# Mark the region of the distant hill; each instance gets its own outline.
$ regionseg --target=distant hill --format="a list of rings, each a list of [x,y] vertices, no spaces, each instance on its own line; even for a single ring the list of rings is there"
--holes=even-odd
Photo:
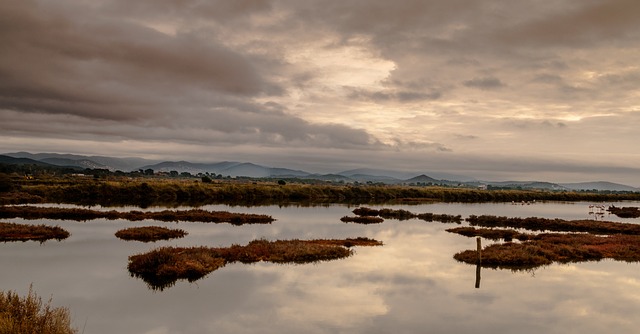
[[[6,153],[5,155],[17,158],[26,158],[34,160],[41,161],[60,166],[72,166],[86,168],[104,168],[113,171],[117,170],[126,171],[131,171],[138,170],[140,166],[142,166],[157,162],[155,161],[139,158],[132,157],[126,158],[119,158],[100,156],[88,156],[68,154],[48,153],[40,153],[34,154],[26,152],[15,152],[13,153]]]
[[[575,190],[588,190],[609,191],[640,191],[640,188],[637,188],[621,184],[603,181],[598,181],[596,182],[568,183],[561,183],[560,185],[568,189]]]
[[[231,162],[227,161],[215,163],[193,163],[185,161],[178,161],[176,162],[167,161],[156,164],[143,166],[141,169],[151,169],[158,171],[168,172],[174,170],[180,172],[188,172],[193,174],[202,173],[210,173],[221,174],[224,176],[239,177],[237,176],[254,177],[304,177],[310,175],[310,173],[302,171],[283,168],[275,168],[267,167],[251,163]]]
[[[500,182],[484,182],[487,184],[496,187],[510,188],[533,189],[558,190],[566,190],[566,188],[560,185],[555,183],[536,181],[504,181]]]
[[[404,181],[424,174],[424,171],[418,172],[411,172],[364,168],[358,168],[337,173],[337,174],[349,177],[356,175],[361,175],[376,176],[396,179],[400,181]],[[461,182],[467,182],[478,181],[471,177],[435,171],[429,171],[428,173],[430,177],[439,180],[445,180]]]
[[[356,182],[365,183],[369,182],[390,184],[425,183],[456,186],[464,184],[470,187],[477,187],[487,185],[504,188],[538,189],[553,190],[588,190],[611,191],[640,191],[640,188],[604,181],[576,183],[553,183],[541,181],[507,181],[497,182],[481,181],[468,176],[432,171],[413,172],[366,168],[358,168],[330,174],[320,174],[280,167],[268,167],[248,162],[225,161],[210,163],[197,163],[186,161],[166,161],[162,162],[133,157],[119,158],[100,156],[87,156],[70,154],[14,152],[0,155],[0,163],[9,164],[29,164],[43,166],[57,166],[83,169],[87,168],[96,169],[120,170],[126,172],[149,169],[159,172],[168,172],[172,171],[187,172],[192,174],[205,173],[212,173],[234,177],[277,178],[296,178],[349,183]]]
[[[6,155],[0,155],[0,163],[6,164],[17,165],[34,165],[48,167],[55,166],[52,164],[32,159],[26,158],[19,158],[13,157]]]
[[[407,180],[404,182],[411,183],[439,183],[440,181],[429,176],[422,174],[420,175]]]
[[[39,160],[53,165],[69,167],[75,167],[95,169],[109,169],[109,166],[105,165],[86,159],[81,159],[77,160],[64,158],[47,158]]]

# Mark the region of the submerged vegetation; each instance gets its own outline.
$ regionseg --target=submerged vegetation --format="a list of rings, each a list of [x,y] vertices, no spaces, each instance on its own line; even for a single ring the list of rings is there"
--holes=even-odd
[[[188,233],[181,229],[173,229],[157,226],[145,226],[141,227],[136,227],[123,229],[116,232],[115,236],[124,240],[133,240],[145,242],[154,242],[160,240],[167,240],[177,238],[181,238],[187,235]]]
[[[245,246],[235,245],[225,248],[197,247],[186,248],[180,247],[162,247],[143,254],[134,255],[129,257],[128,268],[132,276],[141,278],[153,289],[162,289],[172,286],[179,279],[186,279],[191,282],[199,279],[211,272],[233,262],[250,263],[265,261],[280,263],[307,263],[337,259],[351,256],[352,252],[348,247],[357,246],[372,246],[383,245],[378,241],[366,238],[340,240],[332,239],[306,240],[284,240],[270,241],[262,239],[252,241]]]
[[[11,291],[6,292],[0,291],[0,333],[7,334],[29,334],[33,333],[44,334],[74,334],[79,332],[71,326],[71,317],[68,308],[64,307],[53,307],[51,298],[47,303],[43,303],[42,299],[34,293],[31,286],[27,296],[23,297]]]
[[[36,225],[0,222],[0,241],[4,242],[9,241],[26,241],[30,240],[43,242],[47,240],[54,239],[59,241],[69,237],[70,233],[64,229],[58,226]]]
[[[133,211],[121,212],[113,210],[107,211],[103,211],[87,209],[72,208],[36,207],[34,206],[0,206],[0,218],[48,219],[71,220],[83,221],[102,218],[111,220],[120,219],[135,221],[148,219],[168,222],[183,221],[215,223],[229,223],[234,225],[251,224],[269,224],[275,220],[267,215],[256,214],[234,213],[223,211],[208,211],[199,209],[183,210],[165,210],[156,212],[150,211],[151,212]]]

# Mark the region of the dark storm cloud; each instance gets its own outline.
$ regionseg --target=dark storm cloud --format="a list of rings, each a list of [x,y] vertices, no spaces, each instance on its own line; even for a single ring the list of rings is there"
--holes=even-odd
[[[364,131],[337,124],[318,125],[273,109],[273,105],[252,102],[252,98],[284,92],[279,86],[264,77],[257,65],[274,64],[272,60],[252,56],[227,46],[208,30],[179,31],[174,35],[164,34],[131,20],[104,14],[121,11],[127,18],[138,14],[153,17],[172,15],[177,12],[215,19],[247,15],[251,12],[269,9],[268,3],[261,1],[209,2],[205,1],[99,2],[94,4],[100,11],[81,3],[62,3],[58,6],[49,2],[22,1],[0,3],[2,17],[0,39],[3,49],[0,55],[0,110],[4,108],[3,117],[5,130],[17,132],[37,131],[38,136],[48,132],[82,137],[82,133],[115,137],[146,139],[174,138],[178,140],[276,144],[291,142],[315,146],[347,147],[380,143]],[[72,115],[75,128],[70,128],[66,119],[46,118],[52,121],[33,130],[33,121],[44,117],[37,115],[25,118],[21,113]],[[108,121],[93,124],[91,119]]]
[[[259,93],[264,83],[252,69],[252,65],[240,54],[195,34],[183,34],[175,36],[166,36],[146,28],[115,19],[104,18],[94,13],[87,13],[88,17],[82,18],[67,16],[29,1],[4,3],[0,9],[8,19],[0,33],[0,38],[4,51],[1,55],[0,70],[4,79],[0,85],[1,107],[18,110],[76,114],[80,116],[113,119],[125,119],[148,115],[156,105],[156,100],[169,100],[170,96],[191,89],[239,95],[250,95]],[[141,114],[136,106],[144,106],[147,110]]]

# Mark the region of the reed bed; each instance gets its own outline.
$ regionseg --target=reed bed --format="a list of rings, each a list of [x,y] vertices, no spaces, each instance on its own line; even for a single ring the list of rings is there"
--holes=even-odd
[[[520,228],[535,231],[577,232],[582,232],[596,234],[617,234],[640,235],[640,224],[635,224],[622,223],[603,221],[550,219],[534,217],[524,218],[512,218],[499,216],[485,215],[477,216],[471,215],[467,220],[471,226],[510,228]]]
[[[44,304],[40,296],[35,295],[31,286],[27,296],[23,297],[11,291],[6,292],[0,291],[0,333],[6,334],[74,334],[79,331],[71,326],[71,317],[68,308],[64,307],[53,307],[51,298]]]
[[[172,222],[179,221],[184,221],[214,223],[229,223],[234,225],[251,224],[269,224],[275,220],[270,216],[258,214],[232,213],[224,211],[208,211],[200,209],[182,210],[166,210],[155,212],[132,211],[122,212],[113,210],[107,211],[103,211],[87,209],[73,208],[37,207],[33,206],[0,206],[0,218],[48,219],[83,221],[97,219],[107,219],[111,220],[120,219],[135,221],[146,220],[144,219]]]
[[[295,263],[300,264],[337,259],[347,257],[354,254],[349,247],[356,246],[370,246],[383,245],[378,241],[366,238],[358,238],[354,239],[284,240],[270,241],[262,239],[252,241],[245,246],[235,245],[226,248],[194,247],[187,248],[179,247],[162,247],[146,253],[130,256],[128,266],[131,275],[143,279],[153,290],[162,290],[173,285],[179,279],[185,279],[191,282],[199,279],[229,263],[237,262],[246,263],[253,263],[261,261],[266,261],[278,263]]]
[[[115,236],[126,241],[132,240],[144,242],[153,242],[161,240],[167,240],[185,237],[188,233],[181,229],[173,229],[157,226],[145,226],[141,227],[136,227],[123,229],[116,232]]]
[[[60,241],[69,237],[70,233],[64,229],[58,226],[36,225],[0,222],[0,241],[4,242],[11,241],[29,241],[29,240],[42,242],[53,239]]]

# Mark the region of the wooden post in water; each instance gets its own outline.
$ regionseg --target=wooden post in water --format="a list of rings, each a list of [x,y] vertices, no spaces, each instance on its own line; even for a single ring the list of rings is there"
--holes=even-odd
[[[476,239],[477,243],[477,260],[476,273],[476,277],[475,288],[480,288],[481,270],[481,260],[482,258],[481,253],[482,249],[481,242],[481,237],[478,236]]]

